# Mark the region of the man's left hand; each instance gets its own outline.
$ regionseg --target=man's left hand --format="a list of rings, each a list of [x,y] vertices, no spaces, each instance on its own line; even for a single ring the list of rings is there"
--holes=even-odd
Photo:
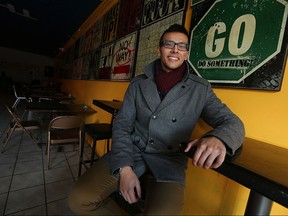
[[[206,169],[213,168],[217,168],[221,166],[221,165],[224,161],[226,153],[226,148],[224,144],[221,140],[216,137],[212,136],[203,138],[200,139],[196,139],[189,142],[185,150],[185,152],[187,152],[193,147],[197,148],[192,159],[192,162],[194,166],[198,166]]]

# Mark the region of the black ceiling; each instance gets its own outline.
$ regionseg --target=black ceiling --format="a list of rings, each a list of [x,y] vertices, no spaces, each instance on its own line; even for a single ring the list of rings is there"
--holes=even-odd
[[[59,48],[63,47],[64,45],[73,34],[96,8],[100,4],[101,0],[0,0],[0,46],[16,49],[52,57],[58,53]]]

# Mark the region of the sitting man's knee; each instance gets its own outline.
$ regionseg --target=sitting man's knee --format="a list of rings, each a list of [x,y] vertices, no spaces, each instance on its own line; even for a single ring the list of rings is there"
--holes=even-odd
[[[80,192],[74,189],[69,195],[68,200],[68,204],[71,210],[81,215],[86,215],[90,213],[88,212],[93,212],[102,206],[103,201],[101,197],[99,196],[98,198],[96,194],[90,194],[89,192],[85,193],[87,192],[78,193]]]
[[[69,196],[68,201],[69,207],[75,212],[79,214],[89,215],[90,214],[97,214],[96,211],[101,212],[104,208],[99,208],[107,205],[107,199],[111,194],[117,190],[118,186],[118,179],[114,176],[113,176],[109,167],[106,160],[98,160],[91,168],[78,179],[73,188]]]

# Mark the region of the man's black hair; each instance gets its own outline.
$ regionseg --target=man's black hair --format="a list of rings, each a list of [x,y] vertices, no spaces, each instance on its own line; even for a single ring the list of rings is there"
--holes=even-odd
[[[167,33],[173,32],[177,32],[182,33],[186,35],[189,41],[189,36],[188,32],[185,27],[179,24],[174,24],[172,25],[167,29],[164,31],[160,38],[159,44],[159,46],[162,40],[163,40],[163,36]]]

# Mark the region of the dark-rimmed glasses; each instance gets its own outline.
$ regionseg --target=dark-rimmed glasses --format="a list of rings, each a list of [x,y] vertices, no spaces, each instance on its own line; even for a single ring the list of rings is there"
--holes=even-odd
[[[169,40],[163,40],[160,42],[160,46],[164,46],[165,48],[172,49],[176,46],[174,45],[177,45],[178,50],[183,51],[188,51],[189,47],[190,46],[186,43],[182,42],[177,43],[173,41]]]

